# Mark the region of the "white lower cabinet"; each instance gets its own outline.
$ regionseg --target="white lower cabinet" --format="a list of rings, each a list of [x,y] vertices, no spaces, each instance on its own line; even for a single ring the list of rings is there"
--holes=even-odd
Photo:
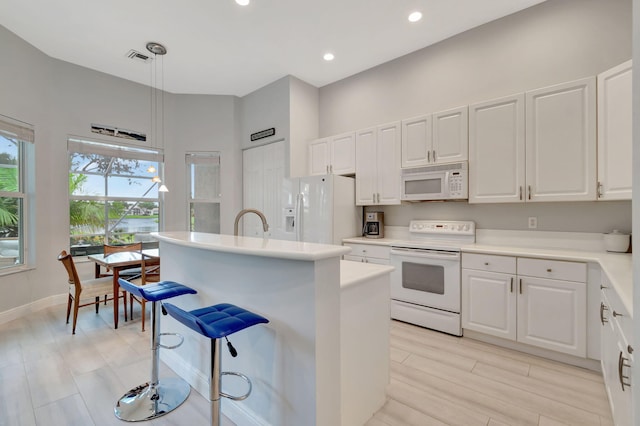
[[[478,254],[462,253],[462,328],[581,357],[586,357],[586,264],[582,263]]]
[[[352,250],[350,254],[342,256],[346,260],[365,263],[382,264],[388,265],[390,258],[390,246],[369,244],[363,243],[364,244],[345,243],[344,246],[350,247]]]
[[[632,420],[633,414],[632,402],[631,371],[633,364],[633,348],[631,342],[631,331],[632,320],[612,287],[605,277],[603,277],[601,296],[600,317],[602,327],[601,334],[601,361],[603,377],[611,408],[613,420],[616,426],[624,426],[634,424]]]

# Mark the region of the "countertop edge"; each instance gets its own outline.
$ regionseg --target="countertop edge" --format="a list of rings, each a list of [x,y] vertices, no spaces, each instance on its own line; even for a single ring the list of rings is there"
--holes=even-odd
[[[340,265],[341,276],[340,279],[340,285],[342,289],[354,286],[390,273],[395,269],[394,267],[387,265],[363,263],[341,260]]]
[[[350,248],[342,246],[309,243],[259,238],[234,236],[221,234],[212,234],[185,232],[155,232],[150,235],[160,241],[186,247],[214,251],[224,253],[238,254],[286,259],[291,260],[315,261],[333,257],[339,257],[350,252]]]

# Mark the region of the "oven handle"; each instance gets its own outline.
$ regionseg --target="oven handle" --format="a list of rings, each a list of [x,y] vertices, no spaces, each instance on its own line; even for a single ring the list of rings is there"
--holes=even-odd
[[[391,249],[390,254],[393,255],[405,256],[425,258],[434,259],[451,260],[460,259],[460,252],[453,252],[449,254],[446,254],[442,252],[409,249],[403,248],[397,248],[395,247]]]

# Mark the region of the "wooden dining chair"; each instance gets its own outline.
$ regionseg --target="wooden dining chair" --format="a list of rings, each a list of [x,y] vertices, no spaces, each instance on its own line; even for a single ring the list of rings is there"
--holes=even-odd
[[[74,263],[72,255],[63,250],[58,256],[58,260],[62,262],[68,274],[69,291],[66,321],[68,325],[72,304],[73,306],[73,315],[72,334],[75,334],[78,311],[80,307],[95,305],[96,315],[99,311],[100,297],[105,296],[105,300],[113,300],[113,277],[105,277],[86,280],[82,282],[79,277]],[[126,291],[122,290],[122,294],[115,297],[123,297],[124,301],[125,318],[127,313],[126,300]]]
[[[143,260],[140,277],[129,281],[137,285],[144,285],[148,283],[160,281],[160,258],[149,259]],[[133,319],[133,302],[135,301],[141,304],[141,319],[142,323],[141,330],[145,332],[146,306],[146,302],[144,298],[139,298],[133,294],[130,293],[130,318]]]
[[[111,254],[119,252],[142,252],[142,242],[138,242],[130,244],[122,245],[114,245],[104,244],[103,248],[105,257]],[[135,268],[126,269],[119,272],[119,275],[126,279],[130,279],[141,276],[141,268]],[[111,276],[111,274],[102,274],[101,272],[100,276]]]

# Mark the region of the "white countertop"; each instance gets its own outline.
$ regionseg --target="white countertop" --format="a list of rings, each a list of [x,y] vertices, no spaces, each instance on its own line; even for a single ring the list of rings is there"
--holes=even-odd
[[[552,249],[486,244],[471,244],[462,246],[462,252],[539,258],[598,263],[609,279],[629,313],[633,316],[633,290],[632,267],[632,254],[573,250],[556,248]],[[389,246],[399,240],[387,238],[375,239],[360,237],[343,239],[343,243],[356,243]]]
[[[157,240],[183,246],[220,252],[267,257],[295,260],[314,261],[334,257],[339,257],[350,252],[349,247],[272,239],[193,232],[154,232],[150,234]]]
[[[342,260],[340,263],[340,284],[342,288],[359,284],[380,276],[391,273],[394,269],[393,266],[367,263],[348,261]]]

